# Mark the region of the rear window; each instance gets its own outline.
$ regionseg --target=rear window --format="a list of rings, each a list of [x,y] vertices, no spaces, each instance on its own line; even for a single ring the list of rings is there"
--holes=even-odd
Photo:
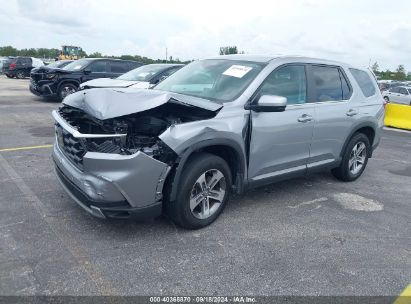
[[[376,92],[376,90],[372,80],[367,72],[360,70],[354,69],[350,69],[350,71],[360,87],[365,97],[369,97],[374,95]]]
[[[127,63],[128,62],[118,61],[112,61],[110,62],[111,68],[111,72],[116,73],[121,73],[121,74],[125,73],[129,71],[129,67]]]
[[[129,67],[129,70],[135,69],[136,68],[142,66],[142,64],[138,62],[133,61],[129,61],[128,63]]]

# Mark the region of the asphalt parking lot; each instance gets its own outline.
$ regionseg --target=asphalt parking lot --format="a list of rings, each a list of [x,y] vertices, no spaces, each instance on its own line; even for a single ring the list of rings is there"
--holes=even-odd
[[[45,101],[32,95],[28,90],[28,80],[8,79],[0,75],[0,295],[7,295],[275,295],[398,295],[411,281],[411,133],[384,130],[382,142],[361,178],[353,183],[341,183],[327,173],[283,182],[254,190],[242,197],[234,197],[220,218],[209,227],[196,231],[182,230],[163,217],[148,222],[101,220],[92,217],[77,206],[63,191],[55,177],[50,156],[54,133],[51,111],[60,105],[55,102]],[[19,147],[35,147],[30,149],[14,150]]]

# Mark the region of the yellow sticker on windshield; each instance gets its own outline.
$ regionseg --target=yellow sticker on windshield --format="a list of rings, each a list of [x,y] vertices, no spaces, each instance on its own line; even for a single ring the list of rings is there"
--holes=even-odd
[[[230,76],[234,77],[241,78],[245,75],[251,70],[252,70],[252,67],[246,66],[237,65],[233,65],[225,71],[224,70],[223,75]]]

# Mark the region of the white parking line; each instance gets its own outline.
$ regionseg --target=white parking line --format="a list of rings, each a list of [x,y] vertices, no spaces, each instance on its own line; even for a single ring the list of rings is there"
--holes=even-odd
[[[62,235],[58,230],[54,229],[61,224],[58,219],[50,215],[46,207],[43,203],[24,181],[22,177],[12,168],[4,157],[0,154],[0,166],[15,184],[23,194],[28,202],[30,203],[40,216],[46,223],[50,229],[67,249],[82,268],[98,288],[101,294],[106,295],[116,295],[119,293],[115,288],[100,272],[87,258],[87,252],[76,240]]]

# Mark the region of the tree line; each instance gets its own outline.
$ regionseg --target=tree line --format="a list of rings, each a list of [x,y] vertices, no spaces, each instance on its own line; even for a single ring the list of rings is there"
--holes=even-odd
[[[58,58],[61,50],[54,48],[33,48],[17,49],[11,46],[0,47],[0,56],[23,56],[50,59]],[[88,54],[83,50],[80,50],[80,57],[93,58],[111,58],[137,61],[145,64],[158,63],[188,63],[192,60],[182,62],[178,58],[174,59],[171,55],[167,60],[163,59],[154,59],[143,56],[137,55],[105,56],[99,52]],[[401,81],[406,80],[411,80],[411,76],[407,75],[404,65],[400,64],[394,71],[388,69],[384,71],[380,70],[378,62],[375,62],[371,68],[375,75],[383,80],[390,79]],[[238,51],[237,46],[225,46],[219,48],[219,55],[238,54],[243,54],[245,51]]]
[[[58,58],[61,50],[54,48],[35,48],[17,49],[11,46],[4,46],[0,48],[0,56],[23,56],[40,58],[47,59],[53,59]],[[110,58],[128,60],[132,60],[140,62],[145,64],[156,63],[187,63],[191,61],[182,62],[178,58],[174,59],[171,55],[167,60],[163,59],[152,59],[144,56],[136,55],[107,56],[100,53],[101,52],[95,52],[88,55],[84,50],[80,50],[80,57],[91,58]]]
[[[380,71],[379,65],[376,61],[371,67],[371,68],[375,75],[379,77],[379,79],[384,80],[399,80],[397,81],[411,80],[411,75],[408,75],[405,70],[404,65],[400,64],[394,71],[392,71],[388,69],[384,71]]]

